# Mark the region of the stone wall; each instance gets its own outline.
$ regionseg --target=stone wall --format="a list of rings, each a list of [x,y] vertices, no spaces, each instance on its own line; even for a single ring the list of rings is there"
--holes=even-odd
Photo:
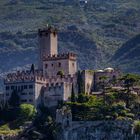
[[[84,85],[84,92],[88,94],[90,94],[92,91],[92,89],[94,85],[94,72],[89,70],[86,70],[82,71],[82,76],[84,83],[83,81]]]
[[[35,86],[34,82],[30,81],[31,82],[26,82],[22,81],[24,82],[19,83],[21,82],[17,82],[9,83],[5,84],[5,102],[7,102],[10,98],[13,92],[16,91],[16,92],[20,98],[20,102],[22,103],[26,103],[33,104],[34,106],[35,102],[35,97],[34,99],[35,95]]]
[[[64,73],[64,75],[73,75],[77,73],[77,63],[75,55],[73,54],[63,54],[65,55],[61,54],[63,55],[59,55],[46,58],[43,62],[43,72],[44,76],[57,76],[57,74],[59,71],[63,71]],[[73,55],[74,55],[74,56],[70,56]]]
[[[44,100],[44,105],[48,107],[57,106],[59,100],[60,101],[68,101],[71,96],[72,87],[72,83],[66,82],[62,82],[64,83],[58,83],[47,86],[45,90],[43,98]]]
[[[39,68],[41,68],[42,70],[43,62],[42,64],[43,60],[43,57],[49,55],[57,54],[58,53],[57,42],[57,34],[55,30],[56,29],[54,29],[50,27],[51,28],[43,29],[41,31],[41,28],[38,32],[39,46],[40,55],[39,53]]]

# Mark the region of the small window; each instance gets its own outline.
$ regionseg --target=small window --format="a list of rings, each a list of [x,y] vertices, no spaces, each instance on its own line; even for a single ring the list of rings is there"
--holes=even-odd
[[[75,65],[73,62],[72,64],[73,68]]]
[[[6,90],[9,90],[9,86],[6,86]]]
[[[48,90],[51,91],[51,87],[49,87]]]
[[[27,93],[21,93],[21,95],[27,95]]]
[[[27,85],[24,85],[24,89],[27,89]]]
[[[29,102],[33,102],[33,100],[31,99],[29,99]]]
[[[52,63],[52,68],[54,66]]]
[[[29,95],[33,95],[33,92],[29,92]]]
[[[22,85],[21,88],[22,91],[24,89]]]
[[[45,68],[49,67],[48,66],[48,64],[45,64]]]
[[[17,86],[15,86],[14,89],[17,90]]]
[[[9,93],[6,93],[6,96],[9,96]]]
[[[29,89],[32,89],[33,87],[33,85],[29,85]]]
[[[14,86],[11,86],[12,91],[14,88]]]
[[[58,67],[61,67],[61,63],[58,63]]]
[[[27,102],[27,100],[25,99],[23,100],[20,101],[22,102]]]
[[[22,87],[18,86],[18,90],[22,89],[20,88]]]

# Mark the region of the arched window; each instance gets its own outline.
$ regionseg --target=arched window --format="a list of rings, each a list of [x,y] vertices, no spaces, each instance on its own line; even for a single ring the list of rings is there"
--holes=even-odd
[[[72,64],[73,68],[75,65],[73,62]]]

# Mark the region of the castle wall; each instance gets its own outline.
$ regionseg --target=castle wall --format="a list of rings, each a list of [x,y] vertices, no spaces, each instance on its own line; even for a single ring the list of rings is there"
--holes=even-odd
[[[56,34],[54,35],[53,33],[49,33],[46,35],[39,36],[39,42],[41,53],[40,51],[42,58],[44,56],[53,55],[58,53],[57,50],[58,52],[57,43],[57,35]]]
[[[65,106],[64,105],[61,109],[57,109],[56,112],[56,123],[62,124],[61,125],[63,129],[71,127],[72,121],[72,114],[70,108],[69,108]]]
[[[39,50],[40,51],[39,54],[40,54],[39,57],[39,68],[42,69],[43,67],[43,57],[50,55],[52,56],[53,55],[58,53],[57,40],[57,34],[55,30],[55,28],[54,30],[51,26],[50,28],[41,30],[38,31],[39,48]]]
[[[69,66],[68,71],[69,69],[69,74],[71,74],[72,75],[77,73],[77,61],[73,60],[69,60]]]
[[[85,93],[90,94],[93,89],[94,81],[94,72],[89,70],[85,70],[83,71],[82,72],[83,82],[84,86],[83,84],[84,87],[84,91]]]
[[[71,97],[72,83],[64,82],[62,83],[52,83],[51,85],[47,85],[47,86],[44,93],[44,98],[43,96],[44,100],[44,104],[49,107],[56,106],[57,106],[59,100],[60,101],[68,101],[70,98]]]
[[[55,34],[53,33],[52,32],[50,36],[51,40],[51,45],[52,47],[50,49],[50,54],[55,55],[53,54],[58,54],[58,45],[57,47],[58,43],[58,40],[57,42],[58,38],[56,32]]]
[[[94,89],[97,90],[97,86],[100,81],[100,78],[104,76],[107,77],[107,81],[111,81],[113,78],[117,78],[122,74],[120,72],[116,71],[109,72],[105,71],[103,72],[95,72],[94,78],[95,84],[95,85]]]
[[[45,76],[56,76],[59,71],[63,71],[64,73],[64,74],[68,75],[69,73],[69,61],[67,59],[61,60],[58,59],[58,60],[53,61],[55,60],[51,60],[44,62],[43,69],[44,71],[43,72]]]
[[[64,75],[73,75],[77,73],[77,63],[76,58],[74,54],[63,54],[61,55],[55,55],[51,57],[49,57],[49,56],[44,59],[43,66],[43,70],[44,76],[56,76],[59,71],[63,71],[64,73]]]
[[[68,101],[70,99],[72,91],[72,83],[64,83],[64,93],[66,94],[63,94],[63,99],[64,101]]]
[[[38,107],[38,105],[43,104],[42,101],[42,95],[44,91],[43,92],[43,88],[47,85],[44,83],[35,83],[35,99],[36,103],[35,101],[35,106]]]
[[[58,101],[62,101],[63,100],[64,88],[63,84],[55,85],[52,84],[51,86],[47,86],[45,91],[44,94],[44,102],[45,106],[49,107],[56,106],[57,106],[58,102]]]
[[[21,104],[22,103],[26,103],[33,104],[34,106],[35,102],[35,86],[34,82],[28,82],[18,83],[14,82],[16,83],[12,82],[14,83],[9,83],[5,84],[5,92],[6,90],[5,95],[6,100],[7,102],[10,98],[13,92],[13,91],[17,91],[15,92],[19,95],[20,99]]]

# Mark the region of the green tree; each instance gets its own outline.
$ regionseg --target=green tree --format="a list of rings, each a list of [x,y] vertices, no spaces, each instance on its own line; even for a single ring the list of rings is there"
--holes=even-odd
[[[117,83],[117,79],[115,75],[114,75],[110,81],[110,82],[114,87]]]
[[[36,110],[34,106],[30,104],[21,104],[20,107],[20,117],[24,120],[31,120],[35,117],[36,111]]]
[[[100,80],[98,84],[99,84],[99,86],[102,90],[102,91],[104,102],[105,104],[105,100],[106,88],[108,85],[108,77],[106,76],[102,76],[98,79]]]
[[[19,106],[20,102],[20,98],[18,94],[17,90],[13,90],[13,91],[9,100],[9,105],[13,107],[15,107]]]
[[[64,71],[60,70],[62,71],[58,71],[57,75],[61,76],[62,78],[64,75]]]
[[[35,67],[33,63],[31,66],[30,72],[34,74],[35,70]]]
[[[71,102],[75,102],[76,101],[75,96],[73,84],[72,85],[72,89],[71,98]]]
[[[140,79],[140,76],[139,76],[135,74],[127,74],[125,75],[120,79],[123,83],[123,85],[126,89],[128,94],[133,88],[135,84],[136,85],[137,85]]]
[[[121,79],[120,77],[120,80],[123,84],[124,89],[125,87],[126,93],[126,102],[127,108],[129,106],[129,102],[131,94],[131,90],[132,91],[134,86],[138,84],[140,79],[140,76],[139,76],[135,74],[128,74],[124,75]]]
[[[140,121],[135,121],[134,124],[133,128],[134,126],[134,130],[135,134],[140,135]]]
[[[116,99],[115,95],[114,94],[116,93],[110,92],[112,93],[107,93],[105,96],[106,103],[109,105],[112,105],[113,103]]]
[[[77,76],[77,80],[78,88],[78,92],[79,94],[84,92],[84,88],[83,83],[82,75],[81,71],[78,71]]]
[[[77,101],[80,103],[85,103],[89,101],[89,96],[85,95],[84,93],[80,93],[79,95],[78,93],[78,97]]]

